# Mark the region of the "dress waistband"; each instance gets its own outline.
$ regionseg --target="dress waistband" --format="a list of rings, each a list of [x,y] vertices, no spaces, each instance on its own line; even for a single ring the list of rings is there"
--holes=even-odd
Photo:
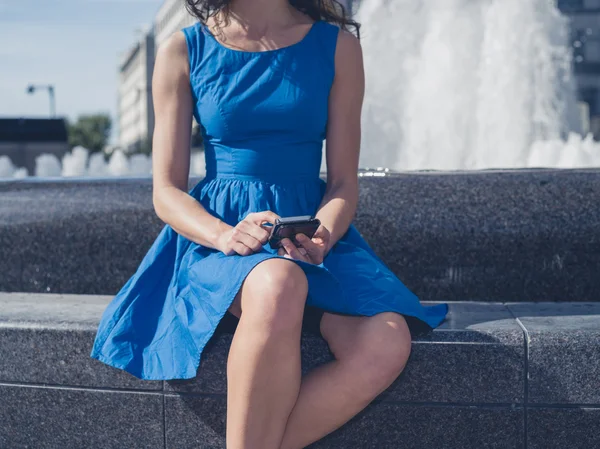
[[[225,179],[268,183],[277,184],[302,183],[313,183],[322,181],[319,175],[312,175],[292,173],[266,173],[262,174],[252,173],[240,173],[220,172],[209,170],[206,171],[205,179]]]

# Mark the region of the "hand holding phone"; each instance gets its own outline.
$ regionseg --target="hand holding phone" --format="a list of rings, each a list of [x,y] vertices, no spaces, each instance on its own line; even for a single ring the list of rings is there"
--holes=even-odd
[[[296,240],[296,234],[305,234],[309,239],[313,237],[320,225],[320,220],[309,215],[306,216],[298,216],[282,218],[278,218],[274,224],[269,239],[269,243],[271,247],[277,249],[282,246],[281,239],[288,238],[295,244],[300,244]]]
[[[250,213],[234,227],[224,224],[227,228],[220,233],[215,244],[215,249],[219,250],[228,256],[235,254],[246,256],[263,250],[263,245],[267,243],[270,233],[266,224],[273,223],[280,217],[271,211],[258,212]]]
[[[296,259],[315,264],[319,264],[323,261],[329,242],[330,235],[328,230],[321,224],[319,220],[311,216],[301,216],[297,217],[292,217],[282,218],[276,221],[272,230],[269,242],[272,248],[277,248],[279,255],[289,258]]]

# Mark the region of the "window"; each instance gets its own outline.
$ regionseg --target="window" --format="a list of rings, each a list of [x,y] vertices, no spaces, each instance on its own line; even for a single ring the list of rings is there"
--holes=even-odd
[[[560,10],[565,11],[570,11],[584,9],[585,5],[583,0],[558,0],[557,5]]]
[[[576,12],[597,11],[600,7],[600,0],[557,0],[557,4],[558,8],[564,12]]]
[[[600,62],[600,39],[592,29],[588,28],[584,29],[576,29],[571,31],[571,39],[573,50],[573,56],[575,64],[578,64],[586,62]]]

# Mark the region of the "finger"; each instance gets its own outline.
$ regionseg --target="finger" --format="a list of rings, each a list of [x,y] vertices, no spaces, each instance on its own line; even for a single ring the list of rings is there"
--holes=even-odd
[[[257,212],[248,214],[247,219],[256,224],[260,226],[262,223],[267,222],[274,224],[275,222],[280,216],[271,211],[265,211],[261,212]]]
[[[326,227],[321,224],[314,233],[313,238],[326,239],[328,240],[330,236],[330,232],[329,231]]]
[[[322,225],[321,224],[314,234],[312,238],[312,240],[317,242],[318,243],[326,245],[329,243],[330,239],[330,233],[328,229]]]
[[[277,251],[277,253],[279,256],[283,256],[289,258],[291,257],[289,255],[283,246],[280,246]]]
[[[232,248],[235,252],[236,253],[242,256],[247,256],[254,253],[254,251],[253,250],[242,243],[238,241],[236,241],[231,244]]]
[[[237,225],[241,230],[250,235],[260,242],[264,245],[268,240],[270,233],[269,231],[251,221],[244,220]]]
[[[281,242],[286,251],[288,255],[295,259],[303,260],[306,261],[306,259],[304,255],[300,253],[298,249],[289,238],[284,238]]]
[[[302,249],[311,256],[321,256],[322,252],[323,245],[317,243],[310,239],[304,234],[299,233],[295,237],[299,245],[299,250]]]
[[[314,241],[310,239],[306,235],[302,234],[298,234],[296,237],[300,246],[299,245],[299,250],[304,249],[306,252],[305,256],[313,263],[319,264],[323,261],[325,254],[325,245],[319,241]]]
[[[232,231],[232,240],[238,242],[242,243],[249,248],[255,252],[262,250],[262,243],[258,240],[237,227]]]
[[[230,256],[234,254],[236,254],[236,252],[233,248],[229,248],[228,250],[222,252],[227,256]]]

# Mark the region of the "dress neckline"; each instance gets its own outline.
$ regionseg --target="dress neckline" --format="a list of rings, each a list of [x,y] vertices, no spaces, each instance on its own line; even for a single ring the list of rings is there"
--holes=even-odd
[[[240,50],[228,47],[223,44],[211,33],[206,24],[199,22],[198,23],[200,27],[219,47],[223,49],[234,53],[249,54],[266,54],[278,52],[298,46],[307,40],[312,33],[316,27],[317,23],[323,21],[320,19],[314,21],[306,34],[298,41],[290,45],[274,49],[259,51],[252,51]]]

